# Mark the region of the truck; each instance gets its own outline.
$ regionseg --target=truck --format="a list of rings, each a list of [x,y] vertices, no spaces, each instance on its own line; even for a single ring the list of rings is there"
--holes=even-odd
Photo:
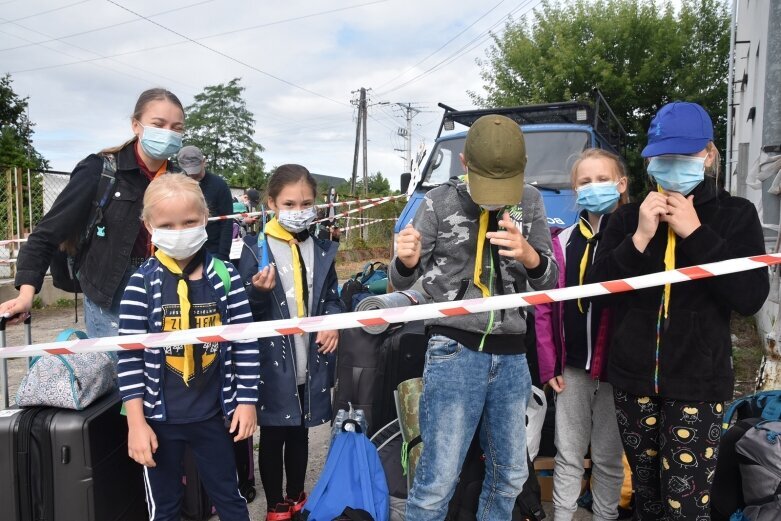
[[[481,116],[495,114],[507,116],[519,124],[524,134],[528,159],[524,182],[537,188],[543,196],[549,226],[564,228],[576,222],[578,211],[575,192],[571,187],[571,168],[580,153],[587,148],[602,148],[621,156],[626,145],[626,131],[598,89],[593,89],[592,100],[529,105],[514,107],[490,108],[459,111],[442,103],[438,104],[444,112],[431,153],[419,152],[416,159],[417,167],[401,176],[401,190],[409,195],[408,201],[395,225],[394,235],[412,220],[426,192],[453,177],[464,173],[459,157],[463,149],[468,128]],[[463,128],[456,131],[456,123]]]

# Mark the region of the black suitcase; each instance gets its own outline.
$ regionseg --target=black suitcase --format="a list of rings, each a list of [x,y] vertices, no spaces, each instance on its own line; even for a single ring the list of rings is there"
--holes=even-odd
[[[184,474],[183,479],[184,491],[182,503],[182,517],[189,520],[196,521],[204,521],[217,514],[206,492],[200,479],[194,457],[189,446],[186,446],[183,461],[183,470]]]
[[[370,423],[370,435],[374,433],[376,429],[387,424],[397,417],[394,392],[399,384],[406,380],[422,376],[425,362],[425,354],[428,342],[423,321],[412,321],[405,324],[388,336],[381,347],[377,369],[377,378],[378,386],[375,391],[372,412],[373,423],[376,427],[372,428]]]
[[[182,503],[182,516],[186,519],[193,521],[204,521],[216,515],[216,511],[200,479],[194,457],[189,446],[186,446],[183,461],[183,477],[184,493]],[[250,503],[256,498],[253,438],[248,438],[234,443],[234,452],[239,480],[239,489],[242,496]]]
[[[0,504],[3,510],[2,519],[12,521],[143,521],[148,519],[141,466],[128,457],[127,440],[128,434],[126,418],[120,414],[121,403],[116,393],[103,397],[82,411],[40,407],[0,410]]]
[[[350,404],[356,409],[363,409],[369,431],[374,432],[384,423],[375,426],[372,410],[374,399],[378,385],[377,372],[382,346],[388,336],[387,331],[378,335],[369,334],[361,328],[344,329],[340,333],[339,346],[337,350],[336,379],[333,403],[333,413],[335,417],[339,409],[348,410]]]

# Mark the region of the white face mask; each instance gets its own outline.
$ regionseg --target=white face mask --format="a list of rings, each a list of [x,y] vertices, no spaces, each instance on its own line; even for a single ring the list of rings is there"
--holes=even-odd
[[[177,230],[171,230],[152,228],[152,238],[151,238],[153,245],[170,257],[177,260],[185,259],[196,254],[206,242],[208,237],[206,232],[205,225],[195,227]]]
[[[277,214],[277,219],[279,223],[283,228],[292,233],[297,233],[307,229],[316,217],[316,211],[314,207],[310,207],[302,210],[279,210]]]

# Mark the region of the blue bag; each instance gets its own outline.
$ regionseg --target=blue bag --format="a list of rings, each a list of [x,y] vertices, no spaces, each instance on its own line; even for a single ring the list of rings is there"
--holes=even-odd
[[[722,427],[724,433],[729,428],[734,416],[737,414],[737,419],[757,418],[761,418],[765,420],[781,420],[781,390],[772,390],[757,393],[737,399],[729,405],[724,415]]]
[[[364,510],[376,521],[389,521],[389,493],[384,471],[375,447],[362,432],[338,432],[333,441],[322,473],[307,501],[305,509],[308,513],[307,521],[330,521],[340,516],[347,507]]]

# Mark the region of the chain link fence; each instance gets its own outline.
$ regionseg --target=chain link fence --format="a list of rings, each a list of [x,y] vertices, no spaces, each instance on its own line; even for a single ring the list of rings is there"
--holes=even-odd
[[[57,171],[24,169],[17,167],[7,167],[1,169],[2,175],[0,186],[0,241],[12,241],[0,244],[0,279],[13,277],[15,273],[15,261],[20,247],[43,216],[52,206],[57,197],[70,179],[70,173]]]

